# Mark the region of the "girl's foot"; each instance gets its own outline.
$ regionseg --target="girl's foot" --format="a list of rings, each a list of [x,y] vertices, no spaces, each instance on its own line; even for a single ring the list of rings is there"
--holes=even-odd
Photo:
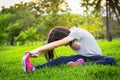
[[[81,59],[79,59],[76,61],[75,62],[71,61],[66,64],[69,66],[76,66],[84,64],[84,60],[80,58]]]
[[[28,53],[26,53],[22,59],[22,67],[25,72],[30,72],[36,69],[35,68],[31,63],[30,60],[30,54]]]

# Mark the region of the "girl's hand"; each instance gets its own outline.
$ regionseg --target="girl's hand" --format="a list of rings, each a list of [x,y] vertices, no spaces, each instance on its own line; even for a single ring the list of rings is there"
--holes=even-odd
[[[39,56],[39,54],[30,54],[30,57],[35,58]]]
[[[26,51],[25,53],[29,53],[30,55],[30,57],[35,58],[39,56],[39,54],[38,50],[34,50],[30,51]]]

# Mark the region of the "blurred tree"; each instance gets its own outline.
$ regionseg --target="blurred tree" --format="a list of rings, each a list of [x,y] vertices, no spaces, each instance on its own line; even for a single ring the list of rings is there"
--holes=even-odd
[[[31,27],[34,26],[38,29],[37,31],[39,32],[36,32],[42,34],[47,31],[49,31],[47,30],[53,27],[53,25],[52,25],[48,27],[45,25],[42,24],[46,24],[47,19],[42,19],[46,16],[49,15],[53,16],[50,18],[49,19],[55,18],[54,17],[57,16],[58,12],[63,12],[63,11],[67,10],[67,6],[67,5],[64,0],[42,0],[44,1],[39,0],[35,0],[35,2],[24,3],[22,2],[19,4],[14,4],[16,5],[9,7],[11,8],[4,8],[4,6],[2,7],[2,11],[0,12],[2,15],[8,13],[10,13],[12,17],[10,17],[10,23],[9,23],[6,21],[5,23],[6,25],[1,27],[1,31],[4,26],[4,32],[7,32],[6,37],[7,35],[7,42],[8,42],[12,45],[14,45],[15,42],[14,37],[18,36],[21,32],[26,30]],[[64,10],[59,6],[63,5],[66,6],[64,9]],[[3,38],[3,35],[0,37]]]
[[[12,15],[10,23],[5,23],[8,24],[7,28],[5,28],[5,31],[8,33],[7,42],[10,42],[11,45],[14,45],[14,41],[15,43],[14,38],[16,36],[18,36],[21,31],[25,30],[30,27],[34,25],[33,23],[35,22],[35,17],[31,12],[31,11],[27,9],[23,9],[21,10],[17,10],[17,12],[14,12],[14,10],[11,11]],[[13,7],[12,9],[14,9]]]
[[[112,27],[110,23],[112,22],[110,21],[112,14],[111,16],[111,11],[114,12],[119,23],[120,23],[120,1],[118,0],[106,0],[106,17],[107,18],[106,21],[107,32],[106,30],[107,35],[107,39],[110,41],[112,41],[112,33],[111,35],[112,31]],[[103,8],[102,3],[105,2],[105,0],[91,0],[93,1],[89,0],[82,0],[82,6],[85,6],[88,11],[88,8],[92,6],[94,8],[94,12],[95,10],[100,12],[101,8]]]
[[[19,25],[19,23],[12,23],[14,24],[9,24],[9,25],[6,29],[5,31],[7,32],[7,42],[10,42],[11,45],[14,45],[14,36],[17,36],[19,33],[19,28],[20,30]]]
[[[44,14],[45,15],[50,14],[54,14],[52,13],[57,14],[59,12],[65,12],[63,11],[67,12],[65,11],[69,10],[68,4],[64,1],[66,0],[33,0],[35,1],[31,3],[28,5],[32,5],[31,7],[32,9],[33,10],[42,15]],[[33,4],[34,4],[35,5],[33,5]]]
[[[32,42],[32,43],[37,40],[36,29],[37,28],[32,27],[30,28],[26,29],[28,30],[23,31],[18,35],[20,36],[15,37],[15,39],[18,43],[19,42],[20,45],[23,44],[30,42]]]
[[[6,13],[4,14],[0,13],[0,43],[3,43],[1,44],[5,43],[5,42],[7,38],[7,32],[5,31],[7,27],[11,21],[12,15],[11,13]]]
[[[99,35],[94,35],[99,38],[102,37],[101,34],[105,35],[105,34],[101,32],[105,30],[103,27],[105,26],[102,23],[101,18],[101,14],[98,12],[94,11],[91,13],[84,16],[82,16],[78,14],[70,14],[69,11],[70,10],[67,3],[63,0],[34,0],[34,2],[25,3],[21,2],[20,4],[14,4],[16,5],[9,7],[11,8],[5,8],[3,7],[2,11],[0,13],[0,29],[1,33],[0,37],[2,41],[1,42],[1,43],[7,41],[8,44],[14,45],[16,41],[22,43],[28,42],[28,40],[32,42],[34,40],[41,40],[46,39],[46,35],[47,35],[50,29],[56,26],[65,26],[70,28],[71,27],[75,26],[84,28],[88,30],[94,34],[98,33],[102,33]],[[28,34],[29,31],[29,33],[31,32],[33,34]],[[32,38],[34,39],[31,39]]]

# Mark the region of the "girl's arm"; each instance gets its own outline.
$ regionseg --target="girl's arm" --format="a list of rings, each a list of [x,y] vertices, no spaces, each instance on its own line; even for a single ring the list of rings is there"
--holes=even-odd
[[[31,55],[36,56],[37,56],[43,52],[60,46],[66,45],[73,40],[75,39],[70,37],[66,37],[62,39],[57,41],[52,42],[42,46],[43,47],[40,47],[31,51],[30,52]]]

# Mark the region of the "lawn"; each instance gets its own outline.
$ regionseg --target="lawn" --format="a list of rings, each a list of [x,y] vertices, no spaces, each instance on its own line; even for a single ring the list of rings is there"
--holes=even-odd
[[[23,72],[21,65],[21,58],[23,57],[24,53],[24,51],[28,50],[32,50],[32,49],[36,48],[42,44],[31,45],[27,46],[26,45],[22,46],[4,46],[0,47],[0,80],[120,80],[120,39],[115,39],[111,42],[109,42],[105,40],[97,40],[98,43],[104,55],[114,56],[116,58],[117,62],[116,64],[112,66],[106,65],[107,66],[99,65],[93,65],[87,64],[79,66],[73,67],[69,67],[65,65],[63,65],[52,67],[46,67],[42,69],[39,69],[33,72],[29,73],[27,73]],[[64,47],[64,46],[56,49],[56,53],[57,57],[62,56],[74,55],[75,53],[68,47]],[[46,61],[43,55],[42,55],[37,58],[32,58],[31,61],[34,65],[42,64],[46,62]]]

